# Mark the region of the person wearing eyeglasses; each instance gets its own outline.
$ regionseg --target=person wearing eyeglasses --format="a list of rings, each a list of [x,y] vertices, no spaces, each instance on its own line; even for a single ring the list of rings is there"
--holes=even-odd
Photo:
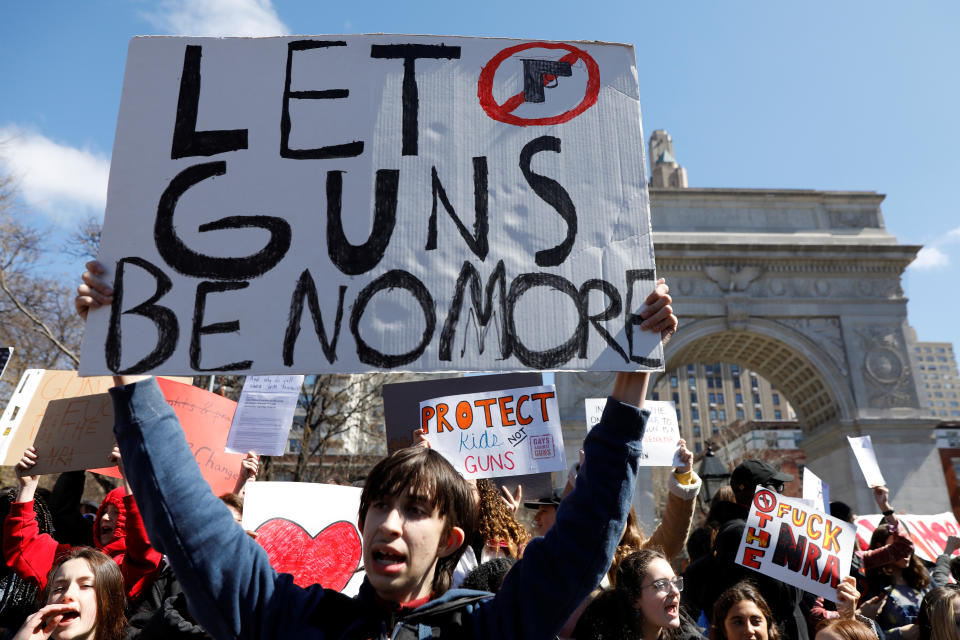
[[[586,609],[577,624],[572,637],[578,640],[601,640],[609,638],[623,638],[629,640],[680,640],[697,634],[694,624],[682,612],[680,606],[680,595],[683,589],[683,578],[676,575],[663,553],[655,549],[644,549],[627,556],[619,566],[616,586],[601,593]]]

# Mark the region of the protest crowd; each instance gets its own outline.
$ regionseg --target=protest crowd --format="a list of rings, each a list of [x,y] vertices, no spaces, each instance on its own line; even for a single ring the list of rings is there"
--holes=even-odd
[[[195,488],[204,484],[175,416],[151,377],[117,375],[112,391],[117,446],[111,455],[121,471],[121,486],[107,494],[94,516],[82,514],[83,471],[60,474],[53,491],[37,493],[36,450],[28,447],[17,466],[19,486],[5,489],[2,547],[6,566],[0,585],[0,623],[5,637],[19,640],[85,638],[100,640],[180,638],[509,638],[777,640],[956,640],[960,635],[960,559],[951,557],[960,540],[952,536],[934,566],[920,560],[882,485],[873,492],[883,519],[865,548],[857,546],[828,599],[747,567],[740,541],[757,535],[749,514],[758,490],[780,494],[792,477],[759,460],[745,460],[731,473],[730,486],[716,492],[703,525],[694,528],[700,481],[692,466],[693,456],[680,439],[660,523],[640,522],[631,504],[639,446],[649,414],[643,408],[649,373],[619,373],[599,424],[590,431],[564,488],[526,500],[486,479],[466,481],[431,444],[429,433],[415,429],[413,446],[397,450],[375,466],[363,484],[358,517],[366,575],[355,598],[317,584],[302,586],[275,569],[254,535],[241,527],[244,487],[257,473],[257,456],[243,458],[234,492],[219,497]],[[643,329],[660,333],[665,344],[678,325],[664,281],[646,300]],[[94,261],[85,273],[76,303],[79,314],[111,302],[111,287],[99,276],[103,267]],[[852,523],[850,507],[835,501],[829,507],[831,517]],[[529,532],[516,518],[520,507],[536,512]]]

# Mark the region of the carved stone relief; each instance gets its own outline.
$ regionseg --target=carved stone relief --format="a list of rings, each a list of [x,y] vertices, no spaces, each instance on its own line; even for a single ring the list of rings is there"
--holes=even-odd
[[[745,283],[746,278],[737,273],[740,279],[736,280],[728,274],[709,267],[708,279],[679,275],[667,269],[661,269],[661,273],[667,278],[671,287],[684,297],[715,297],[720,294],[731,293],[742,293],[754,298],[772,298],[785,297],[846,299],[877,298],[887,300],[898,300],[904,297],[898,278],[830,278],[778,276],[765,275]]]
[[[856,330],[863,354],[862,372],[868,396],[868,406],[880,408],[907,407],[918,407],[919,403],[917,399],[910,368],[907,363],[906,348],[899,328],[876,326]]]

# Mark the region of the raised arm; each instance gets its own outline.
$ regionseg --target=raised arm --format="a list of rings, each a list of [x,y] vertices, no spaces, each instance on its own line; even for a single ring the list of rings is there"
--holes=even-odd
[[[647,414],[640,411],[647,388],[649,374],[645,372],[619,373],[599,424],[592,429],[584,441],[585,456],[573,490],[558,506],[555,525],[543,536],[528,543],[521,561],[508,573],[496,598],[480,606],[475,633],[478,637],[553,637],[577,607],[600,582],[609,565],[624,528],[637,476],[640,447]],[[665,342],[674,332],[677,325],[666,285],[661,281],[646,302],[644,329],[659,332]]]
[[[3,552],[7,566],[22,578],[36,584],[41,589],[45,586],[48,573],[52,567],[58,550],[62,547],[50,534],[40,532],[34,509],[34,496],[39,476],[28,473],[36,463],[37,457],[35,450],[31,447],[26,450],[16,468],[18,476],[19,492],[4,522],[3,531]]]

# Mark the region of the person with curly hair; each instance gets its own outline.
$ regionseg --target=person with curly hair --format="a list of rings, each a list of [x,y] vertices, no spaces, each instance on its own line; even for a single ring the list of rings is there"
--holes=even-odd
[[[502,498],[497,486],[490,479],[478,479],[476,483],[478,497],[477,524],[477,536],[470,542],[479,563],[498,557],[519,558],[525,545],[530,539],[530,534],[517,520]]]

